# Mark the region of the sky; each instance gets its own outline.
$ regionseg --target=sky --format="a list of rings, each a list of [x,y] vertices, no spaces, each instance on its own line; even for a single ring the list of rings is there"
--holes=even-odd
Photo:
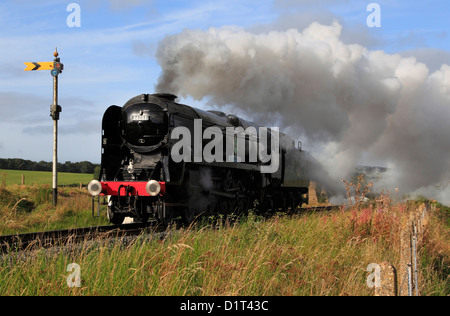
[[[123,105],[129,98],[144,93],[153,93],[163,71],[156,55],[161,41],[189,29],[206,31],[211,28],[238,28],[256,34],[295,29],[302,31],[315,21],[328,26],[337,21],[342,27],[341,40],[347,44],[359,44],[372,51],[382,50],[388,54],[399,54],[405,57],[413,56],[434,72],[444,64],[450,64],[450,24],[448,18],[450,7],[447,0],[414,1],[312,0],[216,0],[206,1],[136,0],[130,1],[108,0],[84,0],[74,1],[52,0],[33,1],[29,0],[1,0],[0,5],[0,158],[19,158],[36,161],[52,161],[53,123],[49,115],[49,109],[52,102],[52,78],[49,71],[24,71],[24,62],[52,61],[56,46],[65,69],[59,77],[59,103],[62,108],[59,122],[58,161],[83,161],[100,162],[101,122],[103,112],[111,105]],[[368,27],[367,18],[373,11],[367,12],[369,3],[378,3],[380,10],[380,27]],[[207,109],[207,103],[186,94],[178,101]],[[80,11],[71,9],[73,2]],[[70,22],[80,22],[76,26]]]

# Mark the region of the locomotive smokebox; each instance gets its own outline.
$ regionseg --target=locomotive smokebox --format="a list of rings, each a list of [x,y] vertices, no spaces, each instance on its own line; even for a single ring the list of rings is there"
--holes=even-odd
[[[122,137],[129,147],[135,151],[142,153],[154,150],[164,139],[167,134],[168,134],[169,126],[167,111],[158,104],[150,103],[132,103],[125,106],[122,111],[122,116],[120,124]]]

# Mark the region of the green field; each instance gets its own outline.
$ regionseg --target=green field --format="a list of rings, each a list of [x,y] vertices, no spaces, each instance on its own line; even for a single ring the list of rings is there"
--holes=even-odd
[[[21,184],[23,174],[25,177],[25,185],[43,184],[47,184],[52,185],[52,172],[36,171],[10,170],[0,169],[0,182],[5,181],[6,185],[14,185]],[[58,172],[58,185],[78,185],[81,183],[86,186],[93,178],[93,174],[88,174],[70,173]]]

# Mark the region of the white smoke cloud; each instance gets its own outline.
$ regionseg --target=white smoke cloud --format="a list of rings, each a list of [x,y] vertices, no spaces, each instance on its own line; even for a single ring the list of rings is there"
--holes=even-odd
[[[212,28],[206,31],[185,29],[182,33],[166,37],[160,44],[156,55],[163,70],[156,89],[161,92],[170,92],[185,97],[190,96],[198,100],[207,100],[211,105],[236,107],[256,121],[273,126],[275,121],[293,137],[304,140],[315,156],[337,182],[347,176],[363,156],[370,157],[391,167],[392,173],[386,184],[391,189],[398,187],[406,193],[447,183],[450,166],[450,66],[444,64],[432,74],[425,64],[419,62],[413,57],[406,58],[396,54],[388,54],[382,51],[372,51],[358,44],[346,44],[341,39],[342,26],[334,21],[330,26],[313,23],[302,31],[295,29],[255,34],[239,28]]]

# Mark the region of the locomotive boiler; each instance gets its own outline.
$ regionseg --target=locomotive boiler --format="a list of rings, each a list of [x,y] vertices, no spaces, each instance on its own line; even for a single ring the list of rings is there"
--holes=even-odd
[[[293,139],[274,128],[263,127],[236,116],[217,111],[206,111],[176,102],[175,94],[141,94],[131,99],[122,107],[112,105],[105,111],[102,122],[101,150],[101,170],[99,178],[89,183],[88,190],[94,196],[107,195],[107,211],[110,222],[120,225],[126,217],[132,217],[135,221],[146,222],[151,217],[165,224],[178,217],[189,223],[201,215],[241,213],[249,209],[262,210],[273,210],[295,208],[301,203],[302,194],[306,193],[309,182],[306,176],[305,154]]]

